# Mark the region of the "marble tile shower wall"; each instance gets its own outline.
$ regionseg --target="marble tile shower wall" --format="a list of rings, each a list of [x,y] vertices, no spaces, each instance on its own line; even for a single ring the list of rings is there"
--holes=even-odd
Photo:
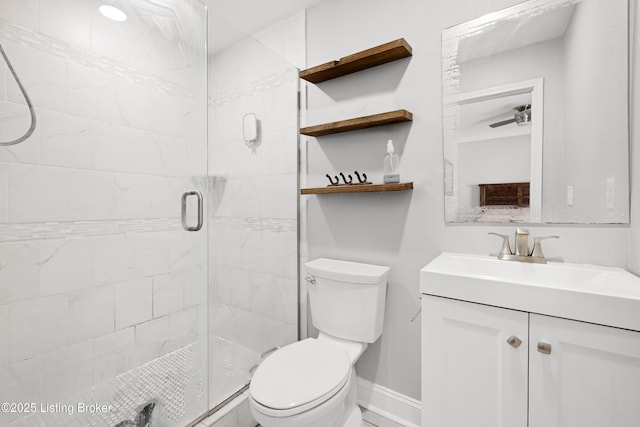
[[[210,214],[210,330],[212,399],[214,404],[249,381],[252,367],[260,362],[260,355],[267,350],[295,341],[298,335],[297,316],[297,196],[298,70],[260,42],[258,35],[214,56],[210,63],[211,77],[209,170],[213,180]],[[260,144],[253,149],[245,145],[242,136],[242,118],[244,113],[256,113],[261,125]],[[296,43],[286,36],[292,25],[284,23],[271,27],[264,36],[276,41]]]
[[[193,187],[204,190],[206,170],[206,55],[174,38],[146,12],[134,11],[125,27],[104,19],[91,0],[4,0],[0,2],[0,40],[36,106],[38,125],[33,136],[20,145],[0,149],[0,401],[57,402],[202,338],[206,320],[206,236],[184,232],[180,226],[180,195]],[[4,62],[0,62],[0,141],[19,137],[30,124],[26,105]],[[201,9],[185,1],[185,15],[196,20]],[[16,416],[2,414],[0,424],[14,420]]]

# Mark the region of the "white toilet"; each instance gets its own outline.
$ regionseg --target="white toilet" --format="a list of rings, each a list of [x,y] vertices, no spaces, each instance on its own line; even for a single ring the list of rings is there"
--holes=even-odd
[[[256,370],[250,385],[250,406],[253,417],[263,427],[359,427],[362,419],[360,409],[356,404],[357,382],[354,365],[369,343],[375,342],[382,334],[389,267],[380,266],[320,258],[305,264],[313,325],[321,331],[317,339],[309,338],[286,346],[276,351],[266,358]]]

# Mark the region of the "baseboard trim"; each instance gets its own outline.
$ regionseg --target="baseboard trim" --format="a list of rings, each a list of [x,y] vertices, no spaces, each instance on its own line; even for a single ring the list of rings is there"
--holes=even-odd
[[[383,416],[388,419],[407,427],[420,427],[421,419],[421,402],[387,388],[358,377],[358,404],[362,407]]]

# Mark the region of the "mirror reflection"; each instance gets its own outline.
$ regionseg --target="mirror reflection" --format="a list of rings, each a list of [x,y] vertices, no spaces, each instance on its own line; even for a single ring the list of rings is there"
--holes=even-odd
[[[532,0],[513,7],[489,14],[443,31],[442,43],[443,65],[443,103],[445,219],[449,222],[588,223],[629,223],[628,119],[628,0]]]

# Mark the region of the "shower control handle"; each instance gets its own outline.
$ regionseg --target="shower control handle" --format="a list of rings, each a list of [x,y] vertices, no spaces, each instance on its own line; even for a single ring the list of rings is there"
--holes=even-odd
[[[203,197],[200,191],[193,190],[183,193],[181,203],[181,213],[182,225],[185,230],[190,231],[198,231],[202,228],[203,222]],[[194,226],[189,226],[187,219],[187,200],[189,196],[197,196],[197,224]]]

